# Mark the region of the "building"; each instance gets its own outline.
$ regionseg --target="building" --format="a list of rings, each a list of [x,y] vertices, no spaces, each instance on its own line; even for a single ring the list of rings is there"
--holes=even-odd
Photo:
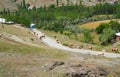
[[[7,21],[3,18],[0,18],[0,23],[5,23]]]
[[[34,6],[32,5],[28,7],[28,10],[32,10]]]
[[[120,32],[119,32],[115,34],[116,36],[116,40],[119,41],[120,41]]]

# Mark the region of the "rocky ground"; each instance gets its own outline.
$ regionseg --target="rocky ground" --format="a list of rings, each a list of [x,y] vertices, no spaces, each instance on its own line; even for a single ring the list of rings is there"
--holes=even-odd
[[[120,73],[120,68],[119,62],[120,64],[119,58],[118,60],[114,59],[110,60],[101,58],[94,58],[94,56],[91,57],[86,55],[85,56],[81,55],[74,54],[74,56],[67,59],[62,60],[48,57],[44,56],[42,56],[39,54],[33,54],[35,55],[30,54],[6,53],[0,53],[0,73],[1,77],[7,77],[7,76],[11,77],[15,76],[20,77],[44,77],[42,76],[51,77],[119,77]],[[85,57],[89,57],[88,59]],[[77,62],[76,60],[77,57]],[[74,59],[71,59],[72,58]]]

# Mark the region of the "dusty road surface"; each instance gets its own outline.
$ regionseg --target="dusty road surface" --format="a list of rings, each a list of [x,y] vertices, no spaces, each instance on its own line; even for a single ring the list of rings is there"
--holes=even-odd
[[[62,44],[56,42],[56,40],[49,38],[51,37],[45,36],[45,38],[39,39],[42,41],[46,44],[50,46],[51,47],[55,48],[69,51],[76,52],[84,54],[98,55],[102,55],[106,57],[116,58],[120,58],[120,54],[118,54],[106,52],[93,51],[92,49],[92,51],[90,50],[77,49],[68,47],[67,46],[63,46]],[[33,29],[33,31],[38,39],[42,36],[46,35],[44,34],[38,30],[37,29]]]

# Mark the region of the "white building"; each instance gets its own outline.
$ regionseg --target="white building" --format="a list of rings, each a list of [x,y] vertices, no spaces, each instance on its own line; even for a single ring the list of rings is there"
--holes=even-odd
[[[120,32],[119,32],[115,34],[116,36],[116,40],[118,40],[119,42],[120,38]]]
[[[0,23],[5,23],[7,21],[3,18],[0,18]]]

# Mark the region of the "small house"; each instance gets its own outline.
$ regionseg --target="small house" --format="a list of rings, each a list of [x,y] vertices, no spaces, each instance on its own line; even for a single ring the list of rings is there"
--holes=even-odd
[[[3,18],[0,18],[0,23],[5,23],[7,21]]]
[[[116,36],[116,40],[119,41],[120,41],[120,32],[115,34]]]
[[[32,10],[34,6],[32,5],[28,7],[28,10]]]

